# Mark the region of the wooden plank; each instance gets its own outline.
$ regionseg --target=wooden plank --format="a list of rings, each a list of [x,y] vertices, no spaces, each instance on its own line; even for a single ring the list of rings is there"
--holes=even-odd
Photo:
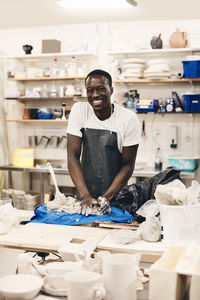
[[[103,222],[97,221],[94,223],[96,224],[100,227],[102,228],[106,228],[121,229],[130,229],[137,230],[137,229],[139,225],[139,223],[134,220],[133,219],[132,223],[119,223],[107,221]]]
[[[31,81],[50,81],[54,80],[52,81],[59,80],[83,80],[86,78],[83,76],[67,76],[63,77],[44,77],[28,78],[5,78],[5,80],[10,81],[24,81],[22,82]]]
[[[106,237],[97,244],[97,250],[107,250],[113,252],[134,253],[140,253],[141,255],[141,261],[143,262],[147,262],[151,263],[154,262],[159,259],[162,255],[166,248],[161,241],[155,243],[153,242],[148,242],[141,240],[139,240],[130,244],[126,244],[124,245],[117,243],[113,242],[109,235],[109,233]]]
[[[68,241],[75,237],[78,238],[92,241],[96,244],[102,240],[109,232],[109,229],[89,227],[72,226],[62,225],[43,224],[35,223],[29,223],[21,227],[13,230],[7,234],[0,236],[0,246],[5,247],[10,247],[18,249],[22,249],[26,250],[28,249],[32,251],[57,252],[57,249],[63,245]]]
[[[25,123],[37,123],[47,124],[62,125],[60,124],[64,125],[68,124],[68,120],[60,120],[44,119],[29,119],[27,120],[7,120],[7,122]]]
[[[131,78],[127,79],[114,79],[113,82],[116,83],[175,83],[198,82],[200,81],[200,78],[180,78],[182,79],[174,78],[164,78],[156,79],[138,78]]]

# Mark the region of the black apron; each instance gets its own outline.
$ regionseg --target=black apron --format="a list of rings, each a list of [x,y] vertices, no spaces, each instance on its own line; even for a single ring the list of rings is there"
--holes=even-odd
[[[88,189],[93,198],[97,198],[106,192],[106,191],[111,184],[116,175],[122,167],[122,155],[118,149],[117,138],[117,133],[108,130],[92,129],[87,128],[81,130],[83,135],[83,148],[81,162],[82,170],[85,181]]]

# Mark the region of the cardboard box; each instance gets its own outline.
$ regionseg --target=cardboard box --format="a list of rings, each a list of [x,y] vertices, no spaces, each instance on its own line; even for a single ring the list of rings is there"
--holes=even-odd
[[[150,278],[149,299],[152,300],[182,300],[185,293],[188,288],[189,282],[188,276],[183,275],[176,273],[175,268],[177,263],[184,251],[186,247],[169,247],[160,259],[155,263],[151,267]]]
[[[42,53],[60,53],[61,51],[61,42],[58,40],[42,40]]]

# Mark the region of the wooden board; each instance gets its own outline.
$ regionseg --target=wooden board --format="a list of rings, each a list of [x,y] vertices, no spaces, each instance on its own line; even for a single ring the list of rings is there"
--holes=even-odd
[[[143,240],[139,240],[133,243],[124,245],[113,242],[109,235],[109,233],[106,237],[97,244],[97,250],[108,250],[114,252],[136,253],[140,253],[141,255],[141,261],[146,262],[154,262],[159,259],[162,255],[166,248],[161,241],[157,242],[147,242]]]
[[[97,221],[94,223],[96,224],[100,227],[102,228],[106,228],[121,229],[128,229],[137,230],[137,229],[139,225],[139,223],[134,220],[130,223],[120,223],[107,221],[103,222]]]
[[[63,245],[68,241],[75,237],[80,239],[84,239],[89,240],[97,244],[108,234],[110,230],[108,229],[99,228],[74,226],[60,225],[45,224],[33,223],[29,223],[29,224],[21,226],[17,229],[15,229],[8,233],[0,236],[0,247],[4,247],[34,251],[53,252],[57,252],[57,249]]]

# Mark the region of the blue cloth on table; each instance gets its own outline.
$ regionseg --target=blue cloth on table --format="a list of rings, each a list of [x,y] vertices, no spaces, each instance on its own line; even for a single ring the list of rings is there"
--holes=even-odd
[[[79,225],[83,224],[92,223],[96,221],[109,221],[121,223],[131,223],[134,217],[129,213],[127,211],[123,211],[117,208],[111,206],[111,213],[103,215],[92,215],[86,216],[78,213],[70,214],[62,212],[53,211],[47,210],[47,208],[45,204],[44,204],[37,207],[34,212],[36,214],[31,218],[30,222],[35,223],[57,224],[60,225]]]

